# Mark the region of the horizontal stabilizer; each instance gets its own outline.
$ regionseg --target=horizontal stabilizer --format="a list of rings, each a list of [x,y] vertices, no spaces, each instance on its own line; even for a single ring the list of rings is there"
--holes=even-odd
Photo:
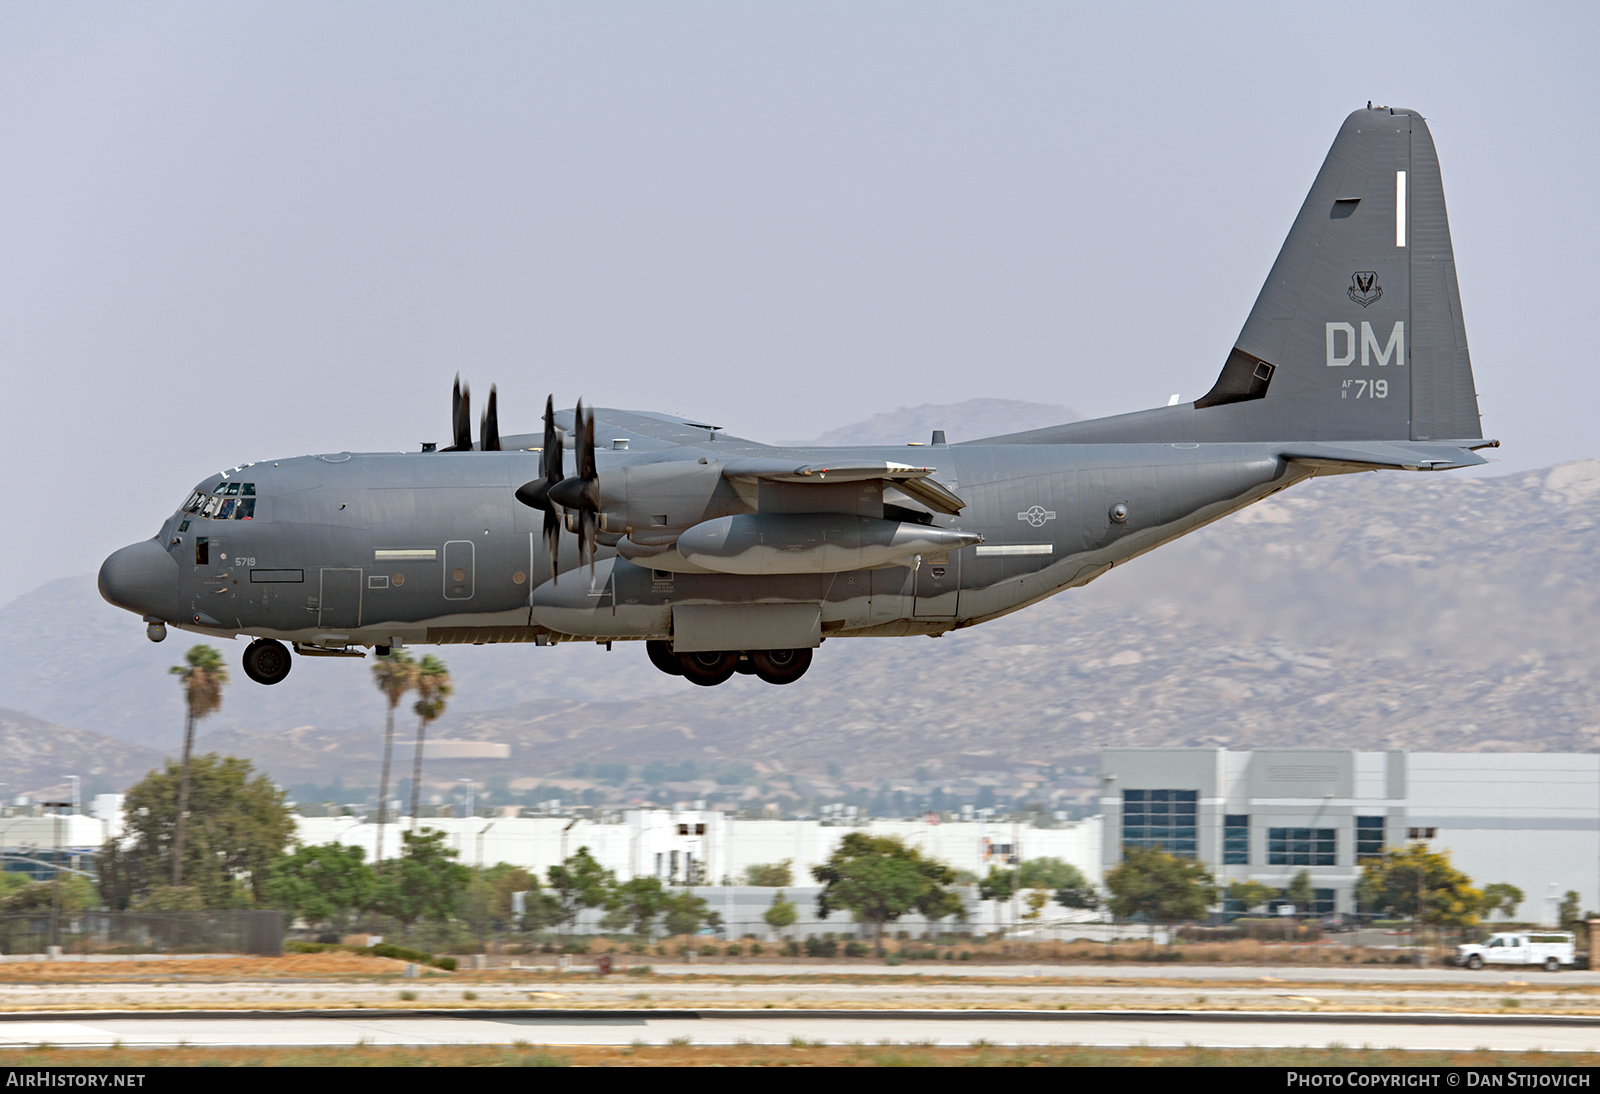
[[[1474,448],[1498,447],[1498,441],[1473,438],[1456,441],[1422,442],[1352,442],[1330,443],[1304,442],[1286,446],[1280,450],[1280,457],[1297,464],[1353,470],[1366,469],[1443,470],[1486,464],[1487,460],[1475,453]]]

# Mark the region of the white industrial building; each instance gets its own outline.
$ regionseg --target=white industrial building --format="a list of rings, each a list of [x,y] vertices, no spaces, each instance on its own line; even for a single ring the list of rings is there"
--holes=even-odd
[[[1120,748],[1102,750],[1103,870],[1121,861],[1124,846],[1160,846],[1203,862],[1221,883],[1251,879],[1283,889],[1300,870],[1310,870],[1321,911],[1352,912],[1363,858],[1420,838],[1435,850],[1448,851],[1454,865],[1480,886],[1507,881],[1525,892],[1518,918],[1551,920],[1562,893],[1577,890],[1585,910],[1600,906],[1600,756],[1594,754],[1365,752],[1335,749],[1310,749]]]
[[[1101,855],[1098,817],[1047,829],[1000,821],[944,822],[873,820],[837,825],[811,820],[740,820],[716,810],[628,810],[614,823],[564,817],[427,818],[418,822],[421,827],[442,831],[463,864],[476,867],[505,861],[541,875],[583,846],[622,880],[648,875],[673,884],[696,880],[714,885],[741,880],[747,867],[790,860],[797,882],[809,882],[811,868],[826,861],[845,834],[853,830],[900,837],[929,857],[981,876],[993,865],[1015,858],[1057,857],[1080,868],[1091,881],[1099,880]],[[363,847],[370,859],[377,843],[377,826],[351,817],[297,818],[298,836],[303,844],[338,843]],[[408,818],[386,827],[384,855],[392,858],[399,846],[399,832],[411,826]]]

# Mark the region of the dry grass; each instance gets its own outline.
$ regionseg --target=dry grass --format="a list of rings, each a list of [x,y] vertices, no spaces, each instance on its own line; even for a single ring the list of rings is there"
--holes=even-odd
[[[313,954],[287,954],[277,957],[240,955],[218,958],[149,961],[45,962],[21,962],[0,964],[0,983],[73,983],[118,981],[160,982],[221,980],[228,981],[321,978],[354,979],[401,975],[405,962],[346,952],[328,952]]]
[[[1337,1048],[1317,1049],[1180,1049],[1126,1048],[882,1045],[783,1045],[578,1047],[527,1045],[509,1046],[242,1048],[81,1049],[77,1048],[35,1048],[0,1051],[0,1064],[17,1067],[272,1067],[295,1066],[379,1067],[538,1066],[1084,1066],[1461,1067],[1600,1067],[1600,1053],[1447,1052]]]

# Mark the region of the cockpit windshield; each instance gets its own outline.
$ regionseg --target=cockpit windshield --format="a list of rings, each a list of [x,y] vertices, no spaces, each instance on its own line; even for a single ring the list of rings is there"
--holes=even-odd
[[[236,481],[217,484],[213,493],[194,491],[180,510],[187,514],[195,514],[203,518],[221,520],[254,520],[256,501],[255,483],[241,483]]]

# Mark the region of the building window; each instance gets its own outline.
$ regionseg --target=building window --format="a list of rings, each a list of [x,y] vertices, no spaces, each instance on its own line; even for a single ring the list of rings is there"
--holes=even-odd
[[[1355,836],[1357,865],[1382,855],[1385,841],[1384,836],[1384,816],[1357,816],[1356,821]]]
[[[1198,792],[1191,790],[1128,790],[1123,793],[1122,845],[1145,848],[1157,847],[1179,856],[1195,858],[1197,854],[1196,820]]]
[[[1335,828],[1270,828],[1269,833],[1268,865],[1316,866],[1332,866],[1336,864],[1335,849],[1336,845]]]
[[[1249,865],[1249,815],[1224,815],[1223,865]]]
[[[1297,908],[1298,914],[1320,917],[1335,915],[1335,889],[1313,889],[1313,901],[1309,907]],[[1277,903],[1288,903],[1287,890],[1280,890]]]

